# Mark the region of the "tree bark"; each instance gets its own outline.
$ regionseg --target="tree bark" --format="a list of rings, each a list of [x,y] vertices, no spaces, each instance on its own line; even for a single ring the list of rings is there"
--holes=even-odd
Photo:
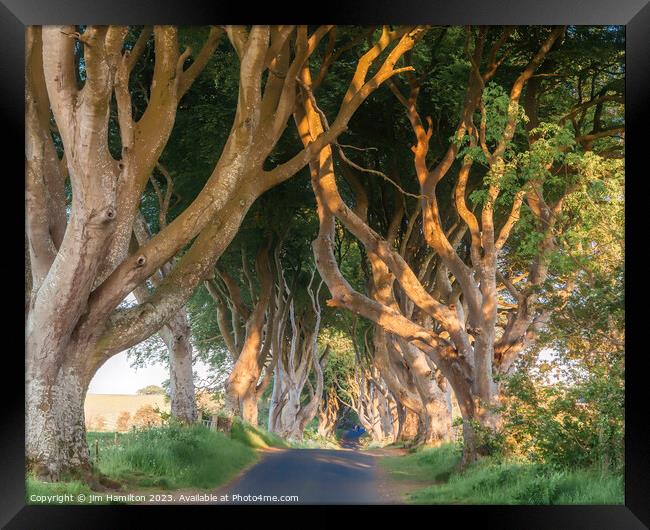
[[[195,423],[198,419],[198,411],[196,403],[192,364],[192,347],[190,341],[190,329],[185,309],[181,309],[160,331],[160,335],[163,339],[168,349],[169,355],[171,410],[172,417],[181,422],[187,424]]]
[[[246,324],[246,337],[241,351],[226,382],[224,411],[227,416],[240,416],[244,420],[256,426],[258,419],[257,402],[258,396],[257,387],[270,345],[272,320],[266,317],[271,301],[274,286],[270,269],[269,254],[269,245],[265,245],[258,253],[256,260],[256,268],[260,283],[260,296]],[[266,338],[263,334],[266,326]]]
[[[69,475],[89,474],[91,466],[87,447],[84,414],[84,399],[89,379],[86,371],[82,364],[70,364],[58,365],[53,358],[35,359],[28,356],[26,386],[26,447],[27,467],[38,477],[45,480],[60,480],[62,476]]]
[[[154,26],[155,58],[148,105],[137,123],[134,119],[128,80],[152,31],[146,27],[130,53],[124,49],[127,26],[88,26],[80,36],[74,26],[28,27],[26,47],[26,205],[32,287],[26,326],[26,348],[33,373],[27,387],[33,426],[38,424],[35,414],[40,402],[48,411],[68,406],[71,413],[58,412],[42,426],[55,429],[40,439],[54,440],[59,435],[76,446],[71,433],[82,428],[83,397],[70,390],[67,406],[57,397],[49,407],[48,398],[31,393],[50,390],[59,377],[67,381],[73,376],[58,373],[65,367],[81,367],[85,383],[107,359],[154,334],[181,309],[235,235],[250,205],[265,191],[295,174],[345,129],[352,115],[374,89],[396,72],[392,67],[410,44],[407,30],[383,31],[381,41],[361,61],[331,130],[285,163],[265,172],[263,165],[285,129],[295,103],[296,75],[332,26],[320,26],[309,36],[307,26],[253,26],[250,31],[242,26],[228,26],[226,32],[240,57],[238,106],[231,133],[211,176],[194,202],[134,254],[128,254],[133,224],[146,183],[165,147],[174,124],[179,102],[215,51],[222,30],[215,26],[189,68],[184,67],[190,51],[179,52],[177,27]],[[142,305],[126,309],[118,308],[120,303],[193,240],[192,244]],[[60,450],[30,449],[30,463],[54,470],[53,477],[76,461],[82,469],[84,456],[66,458]],[[108,147],[108,125],[113,95],[117,106],[122,149],[121,160],[115,160]],[[400,39],[372,79],[366,80],[367,71],[383,49]],[[57,159],[49,124],[51,110],[65,154],[62,160]],[[77,85],[78,61],[75,38],[84,48],[85,83],[81,88]],[[69,177],[73,201],[67,224],[64,184]],[[41,377],[39,371],[45,359],[52,363]],[[34,438],[26,446],[34,448],[44,445]],[[39,435],[34,429],[28,429],[28,438]],[[263,84],[265,70],[274,72]],[[59,429],[57,422],[70,422]],[[63,388],[80,387],[71,383]]]
[[[318,414],[319,420],[317,432],[321,436],[325,438],[332,438],[335,433],[338,417],[339,403],[336,394],[336,390],[331,387],[328,391],[325,399],[321,400]]]
[[[276,433],[284,439],[302,440],[305,427],[315,417],[322,399],[324,382],[322,368],[329,350],[329,345],[320,357],[318,351],[318,335],[320,331],[321,313],[320,303],[318,299],[322,282],[314,292],[312,288],[315,272],[314,270],[306,290],[311,300],[314,317],[313,328],[308,329],[303,317],[300,322],[296,321],[293,300],[289,306],[289,316],[291,324],[291,337],[289,351],[279,359],[275,366],[273,391],[269,414],[269,430]],[[302,403],[303,390],[306,385],[309,389],[309,397],[306,403]],[[312,368],[316,382],[316,389],[312,388],[309,378]]]

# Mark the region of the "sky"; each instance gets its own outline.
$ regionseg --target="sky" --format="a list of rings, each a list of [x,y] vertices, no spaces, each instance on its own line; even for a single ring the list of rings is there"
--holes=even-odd
[[[126,350],[110,358],[97,372],[91,381],[88,392],[95,394],[136,394],[139,389],[149,385],[161,385],[163,381],[169,379],[168,369],[163,364],[154,364],[144,367],[132,368],[128,359]],[[206,366],[197,360],[193,366],[195,373],[204,378],[207,374]]]
[[[91,381],[89,388],[89,393],[112,394],[135,394],[137,390],[148,385],[156,385],[160,386],[163,381],[169,378],[168,371],[165,366],[160,364],[148,366],[136,369],[131,367],[127,357],[127,352],[125,351],[110,358],[97,372]]]
[[[128,359],[127,351],[123,351],[109,359],[97,372],[90,383],[88,393],[99,394],[136,394],[138,390],[149,385],[161,386],[164,381],[169,379],[168,368],[161,363],[136,368],[132,367]],[[201,379],[207,377],[209,370],[207,365],[199,360],[195,360],[193,364],[194,375]],[[131,292],[124,300],[129,303],[137,303],[134,296]]]

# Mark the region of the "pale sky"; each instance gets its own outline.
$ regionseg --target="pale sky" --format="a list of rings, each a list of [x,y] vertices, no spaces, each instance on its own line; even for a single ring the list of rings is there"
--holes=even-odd
[[[169,379],[168,369],[163,364],[152,364],[145,367],[134,368],[130,365],[126,350],[110,358],[97,372],[91,381],[88,392],[96,394],[136,394],[137,390],[149,385],[161,385],[163,381]],[[207,366],[200,361],[195,361],[193,368],[195,374],[202,378],[207,376]]]
[[[100,368],[91,381],[89,388],[89,393],[110,394],[135,394],[137,390],[148,385],[156,385],[160,386],[163,381],[169,378],[168,369],[161,364],[151,365],[140,368],[132,368],[127,357],[127,352],[125,351],[112,357]]]
[[[95,394],[136,394],[137,390],[149,385],[161,385],[163,381],[169,379],[168,369],[162,364],[151,364],[145,367],[132,368],[128,359],[126,350],[109,359],[97,372],[90,383],[88,392]],[[193,367],[194,373],[201,377],[207,377],[207,366],[200,361],[196,361]],[[126,300],[130,302],[135,302],[135,297],[130,293]]]

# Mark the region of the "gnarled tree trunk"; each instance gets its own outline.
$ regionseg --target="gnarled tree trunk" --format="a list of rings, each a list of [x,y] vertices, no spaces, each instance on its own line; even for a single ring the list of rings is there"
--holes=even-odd
[[[336,395],[336,391],[333,387],[327,391],[325,399],[322,399],[318,410],[318,415],[319,421],[317,431],[320,436],[327,438],[332,438],[335,434],[338,417],[338,413],[340,406]]]
[[[83,404],[89,380],[87,373],[82,363],[60,365],[53,359],[28,359],[26,389],[26,450],[27,464],[36,477],[46,480],[58,480],[66,474],[90,473],[90,460],[87,446]]]
[[[304,318],[296,322],[293,299],[288,307],[292,333],[289,351],[280,357],[275,367],[273,392],[269,412],[269,430],[276,433],[284,439],[302,440],[305,427],[316,415],[323,392],[323,365],[329,349],[329,345],[320,357],[318,351],[318,335],[320,331],[321,313],[320,303],[318,299],[322,282],[316,290],[311,290],[316,271],[313,271],[307,290],[311,300],[314,319],[313,328],[309,329]],[[314,390],[308,378],[313,368],[317,385]],[[302,402],[303,390],[306,385],[310,391],[306,404]]]
[[[225,385],[225,398],[224,411],[227,416],[239,416],[244,420],[254,425],[258,424],[258,409],[257,405],[258,393],[257,387],[265,361],[270,349],[272,317],[265,318],[268,312],[273,292],[273,280],[270,268],[269,253],[268,245],[259,250],[256,260],[256,269],[260,284],[260,295],[246,323],[246,338]],[[266,327],[266,337],[263,335]]]

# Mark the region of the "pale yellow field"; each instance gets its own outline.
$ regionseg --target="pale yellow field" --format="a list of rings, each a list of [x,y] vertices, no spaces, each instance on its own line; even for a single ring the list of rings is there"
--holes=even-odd
[[[87,394],[84,406],[84,410],[87,428],[91,430],[112,431],[116,430],[116,426],[118,415],[123,412],[127,412],[132,418],[139,409],[148,405],[166,412],[170,412],[170,404],[163,395],[131,395],[109,394]],[[104,427],[101,427],[101,417],[104,421]]]

